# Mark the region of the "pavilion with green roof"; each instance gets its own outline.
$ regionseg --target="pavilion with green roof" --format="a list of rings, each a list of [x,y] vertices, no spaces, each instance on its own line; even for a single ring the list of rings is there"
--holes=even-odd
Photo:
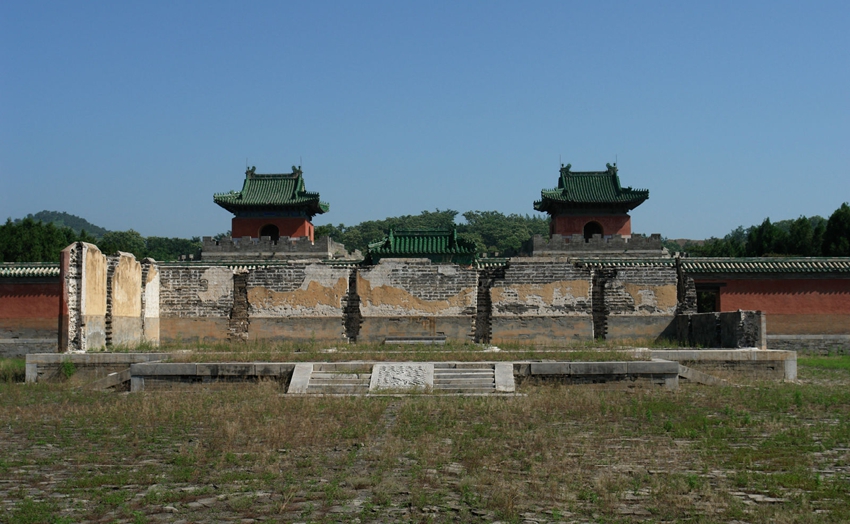
[[[476,243],[458,238],[457,228],[451,230],[445,229],[403,229],[395,230],[391,229],[386,237],[379,241],[369,244],[366,259],[368,263],[376,264],[383,258],[428,258],[434,263],[452,263],[464,265],[472,265],[477,257]]]
[[[275,241],[284,236],[292,238],[307,237],[314,242],[314,227],[311,221],[314,216],[329,211],[329,205],[320,200],[319,193],[306,191],[301,169],[293,166],[292,173],[276,174],[257,174],[254,167],[246,171],[246,177],[241,191],[214,194],[214,202],[234,214],[231,237],[236,238],[248,237],[257,238],[268,236]]]
[[[557,188],[541,191],[541,200],[534,202],[534,210],[545,212],[550,215],[550,235],[561,235],[567,237],[578,234],[589,240],[595,233],[607,238],[613,235],[631,236],[631,221],[628,212],[649,198],[649,190],[621,186],[616,165],[606,164],[607,169],[603,171],[575,172],[571,170],[571,164],[560,168],[560,175]]]

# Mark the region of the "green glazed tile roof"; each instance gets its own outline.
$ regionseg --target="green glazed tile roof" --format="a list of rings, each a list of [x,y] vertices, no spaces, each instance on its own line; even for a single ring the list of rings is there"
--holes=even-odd
[[[797,273],[801,274],[822,273],[850,273],[850,258],[778,258],[681,258],[682,268],[689,274],[712,273],[771,273],[782,274]]]
[[[283,174],[256,174],[253,169],[246,171],[246,176],[241,192],[232,191],[225,193],[214,194],[214,202],[227,210],[235,213],[240,210],[257,209],[303,208],[311,215],[321,214],[329,211],[329,204],[320,201],[319,193],[306,191],[301,169],[293,168],[293,173]]]
[[[576,259],[575,264],[580,267],[656,267],[660,266],[669,267],[673,266],[675,262],[672,258],[633,259],[621,259],[612,258],[608,259]]]
[[[636,207],[649,198],[649,191],[644,189],[634,189],[621,186],[616,167],[609,164],[607,171],[593,172],[572,172],[569,164],[561,168],[558,187],[553,189],[541,191],[541,200],[534,202],[534,210],[549,212],[567,207],[584,207],[604,205],[612,205],[629,210]]]
[[[386,257],[396,256],[451,254],[456,255],[475,255],[476,247],[474,243],[458,238],[456,229],[451,230],[390,230],[388,236],[377,242],[369,244],[368,249],[370,253]]]
[[[60,273],[59,263],[4,263],[0,265],[0,277],[11,278],[44,277],[59,277]]]

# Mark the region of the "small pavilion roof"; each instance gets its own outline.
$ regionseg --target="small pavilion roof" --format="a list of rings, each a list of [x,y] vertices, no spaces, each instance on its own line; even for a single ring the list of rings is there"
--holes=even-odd
[[[310,216],[326,213],[330,209],[327,203],[320,201],[319,193],[306,191],[301,169],[293,166],[293,172],[281,174],[255,174],[255,167],[247,170],[242,190],[214,194],[214,202],[229,211],[234,212],[251,209],[264,210],[287,208],[295,208],[304,209]]]
[[[570,208],[613,206],[627,211],[636,207],[649,198],[649,191],[645,189],[634,189],[630,187],[622,187],[619,178],[616,165],[607,164],[607,171],[572,172],[570,163],[561,167],[559,180],[557,188],[541,191],[541,200],[534,202],[535,210],[549,212]]]
[[[475,257],[477,252],[476,245],[472,242],[458,238],[456,228],[451,230],[445,229],[424,229],[420,230],[408,229],[390,230],[388,235],[381,240],[368,245],[368,252],[370,256],[376,256],[382,258],[409,257],[458,256],[462,258]]]

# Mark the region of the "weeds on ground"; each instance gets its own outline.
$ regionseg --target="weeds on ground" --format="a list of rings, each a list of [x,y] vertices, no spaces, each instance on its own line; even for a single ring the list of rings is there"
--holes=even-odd
[[[9,359],[0,359],[0,383],[24,382],[25,378],[25,359],[15,358]]]
[[[125,521],[162,520],[165,506],[175,509],[172,519],[229,520],[240,518],[277,521],[393,521],[478,522],[484,520],[521,521],[530,512],[539,520],[632,521],[844,522],[850,520],[850,495],[846,488],[850,471],[850,369],[810,367],[801,358],[798,383],[754,383],[746,387],[708,387],[684,383],[677,393],[656,387],[522,386],[523,396],[505,398],[414,395],[400,398],[287,397],[274,382],[121,395],[83,391],[65,383],[21,385],[0,382],[0,476],[9,482],[0,485],[0,522]]]

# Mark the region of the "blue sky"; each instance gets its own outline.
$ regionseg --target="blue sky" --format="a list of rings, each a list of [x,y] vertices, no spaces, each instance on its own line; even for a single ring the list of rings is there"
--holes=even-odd
[[[50,2],[5,0],[0,5],[0,214],[17,218],[43,209],[66,211],[113,230],[135,229],[145,235],[190,237],[216,234],[230,228],[230,214],[212,203],[212,193],[241,188],[246,161],[260,173],[285,172],[301,162],[308,190],[320,192],[332,209],[314,222],[343,224],[438,209],[531,213],[541,190],[556,185],[560,160],[578,170],[599,170],[617,158],[623,185],[650,189],[650,199],[632,213],[633,230],[676,238],[720,237],[736,226],[831,212],[850,197],[850,2],[711,1],[707,2],[366,2]]]

